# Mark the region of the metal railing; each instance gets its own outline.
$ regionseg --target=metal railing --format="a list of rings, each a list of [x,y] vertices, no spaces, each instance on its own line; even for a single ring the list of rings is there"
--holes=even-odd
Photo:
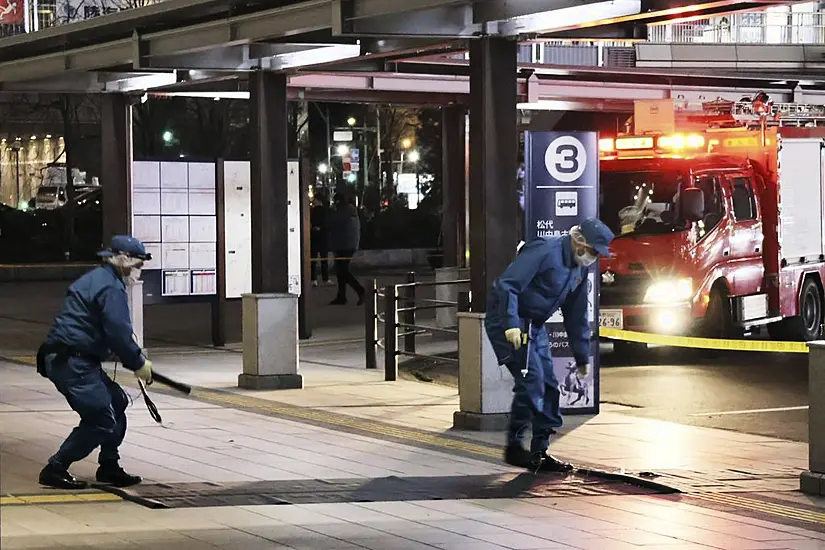
[[[684,22],[648,26],[648,42],[674,44],[708,43],[719,44],[776,44],[780,45],[825,44],[825,12],[817,11],[804,13],[766,12],[744,12]]]
[[[422,324],[415,314],[420,311],[450,308],[459,309],[466,300],[451,301],[417,297],[416,288],[461,285],[469,284],[469,279],[439,282],[426,282],[416,281],[415,273],[407,273],[406,282],[400,284],[386,285],[380,290],[376,280],[372,280],[366,287],[365,306],[365,352],[367,369],[378,369],[378,349],[384,349],[384,359],[385,381],[397,381],[400,356],[414,357],[456,363],[457,359],[440,355],[428,355],[416,351],[416,335],[432,333],[440,333],[458,336],[457,327],[441,327]],[[403,339],[403,345],[399,347],[399,339]]]

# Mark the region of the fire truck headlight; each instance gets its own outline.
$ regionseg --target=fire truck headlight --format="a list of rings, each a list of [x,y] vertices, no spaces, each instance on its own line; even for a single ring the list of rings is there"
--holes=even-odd
[[[692,279],[688,278],[681,278],[679,279],[670,279],[657,281],[651,284],[646,291],[643,301],[646,303],[660,304],[677,303],[689,301],[693,295]]]

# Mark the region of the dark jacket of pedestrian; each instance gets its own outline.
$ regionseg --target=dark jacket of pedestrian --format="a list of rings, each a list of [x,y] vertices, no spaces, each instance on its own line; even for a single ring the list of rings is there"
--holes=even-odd
[[[329,243],[330,247],[333,251],[347,251],[354,252],[358,250],[360,245],[361,222],[356,207],[350,203],[342,202],[338,202],[334,211],[330,225]]]
[[[329,229],[328,225],[331,212],[328,205],[320,201],[316,201],[313,205],[310,212],[310,219],[311,231],[310,235],[311,245],[311,250],[319,252],[324,252],[328,249],[329,233]]]

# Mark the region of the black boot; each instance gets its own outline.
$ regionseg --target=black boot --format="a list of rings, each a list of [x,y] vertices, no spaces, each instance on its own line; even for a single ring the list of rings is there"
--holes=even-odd
[[[88,484],[84,481],[79,480],[75,478],[66,470],[48,464],[40,473],[38,482],[42,485],[60,489],[73,490],[81,490],[87,488]]]
[[[508,464],[517,467],[535,470],[538,465],[538,463],[531,453],[525,449],[519,444],[508,444],[504,453],[504,461]]]
[[[98,482],[117,487],[129,487],[141,483],[142,479],[141,477],[129,474],[124,471],[117,462],[101,464],[96,473],[96,478]]]
[[[550,473],[566,473],[570,472],[574,469],[571,464],[561,461],[550,455],[544,453],[537,453],[533,455],[536,465],[540,460],[540,466],[538,466],[538,471]]]

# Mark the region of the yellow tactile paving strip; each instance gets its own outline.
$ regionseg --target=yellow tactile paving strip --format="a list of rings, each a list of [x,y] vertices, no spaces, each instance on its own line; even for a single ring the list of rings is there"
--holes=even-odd
[[[689,494],[690,498],[702,500],[715,504],[727,506],[764,514],[771,516],[784,518],[812,524],[825,525],[825,512],[818,512],[763,500],[739,496],[734,493],[703,493],[699,494]]]
[[[102,492],[90,492],[88,493],[71,493],[49,494],[11,495],[0,496],[0,506],[29,505],[58,504],[71,504],[97,502],[110,502],[123,500],[120,497],[114,494]]]

